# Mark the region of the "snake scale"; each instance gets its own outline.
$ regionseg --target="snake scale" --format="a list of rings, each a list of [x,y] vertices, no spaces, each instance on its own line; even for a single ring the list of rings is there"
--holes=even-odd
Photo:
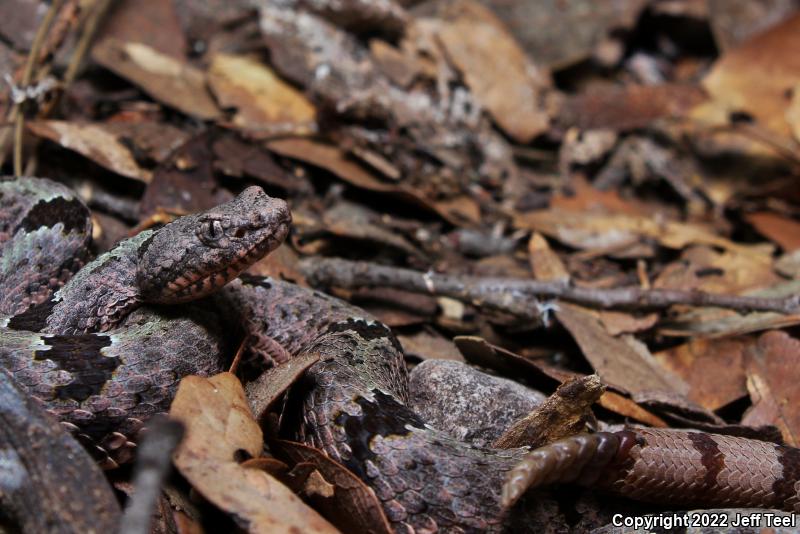
[[[11,177],[0,180],[0,363],[26,391],[74,432],[108,467],[131,459],[137,433],[149,416],[167,410],[181,376],[219,372],[225,345],[219,315],[246,328],[252,352],[279,365],[286,358],[312,351],[321,358],[304,376],[300,439],[319,448],[349,468],[374,490],[396,532],[456,532],[499,531],[525,512],[526,499],[515,505],[528,487],[557,482],[576,482],[644,500],[680,504],[767,507],[800,512],[800,450],[770,443],[693,431],[630,428],[622,432],[576,435],[531,452],[525,449],[497,450],[475,447],[430,427],[408,407],[408,377],[401,348],[390,329],[360,309],[325,294],[282,281],[238,275],[252,263],[278,246],[286,235],[292,218],[285,203],[252,186],[231,201],[202,213],[182,217],[156,231],[148,230],[119,243],[115,248],[86,264],[90,224],[89,211],[70,190],[49,180]],[[208,297],[203,308],[162,306]],[[83,266],[67,283],[70,272]]]

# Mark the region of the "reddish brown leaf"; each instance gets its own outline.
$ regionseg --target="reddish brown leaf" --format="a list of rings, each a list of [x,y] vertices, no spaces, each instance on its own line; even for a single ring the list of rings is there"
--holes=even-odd
[[[743,354],[754,342],[754,338],[733,338],[707,339],[699,338],[667,350],[653,354],[663,367],[682,377],[689,386],[688,397],[695,402],[710,410],[716,410],[742,397],[747,393],[744,369]]]
[[[301,355],[274,367],[261,374],[258,378],[248,383],[246,389],[248,401],[257,420],[263,422],[267,413],[271,410],[277,400],[282,396],[284,392],[304,374],[306,370],[319,360],[319,354],[307,352]]]
[[[572,335],[595,370],[606,383],[627,392],[664,391],[681,394],[688,390],[687,385],[680,379],[659,366],[649,353],[644,354],[641,350],[637,350],[620,338],[613,337],[606,332],[598,318],[585,308],[561,302],[555,315]]]
[[[311,464],[319,471],[326,481],[335,487],[332,497],[314,496],[310,499],[318,509],[344,532],[361,532],[375,534],[389,534],[393,532],[383,511],[382,504],[373,490],[347,469],[318,450],[299,443],[281,440],[275,440],[270,443],[296,463],[306,462]]]
[[[650,313],[642,315],[636,315],[629,313],[603,310],[599,312],[598,316],[604,328],[610,335],[615,336],[620,334],[640,332],[651,328],[659,321],[659,314],[655,313]]]
[[[113,8],[100,26],[98,38],[94,47],[102,46],[101,42],[112,37],[119,41],[143,43],[163,54],[179,60],[183,60],[188,46],[187,42],[178,20],[173,3],[160,0],[116,0]]]
[[[800,413],[796,408],[800,403],[800,389],[796,386],[800,380],[800,341],[781,331],[772,331],[764,334],[759,338],[757,344],[746,351],[747,385],[753,405],[742,420],[744,424],[755,426],[770,424],[777,426],[788,444],[797,447],[800,443]]]
[[[479,102],[485,107],[502,129],[518,142],[526,144],[549,127],[549,117],[543,105],[540,93],[549,85],[549,75],[538,68],[525,54],[500,21],[490,10],[471,0],[461,0],[449,4],[443,15],[444,21],[439,25],[438,34],[450,59],[462,73],[466,82]]]
[[[701,89],[690,85],[665,84],[663,85],[629,85],[596,89],[567,98],[560,112],[558,120],[561,125],[576,127],[584,130],[601,128],[624,131],[647,126],[657,119],[684,117],[696,106],[704,101],[706,97]]]
[[[630,418],[653,427],[660,427],[664,428],[669,426],[664,420],[640,406],[632,400],[617,393],[610,391],[605,391],[598,401],[599,405],[606,409],[622,416]]]
[[[754,226],[757,231],[782,247],[784,251],[789,252],[800,249],[800,222],[771,212],[757,212],[746,215],[746,220]]]
[[[800,79],[800,56],[786,51],[800,49],[800,14],[795,14],[782,22],[747,40],[740,46],[725,53],[717,62],[704,80],[704,86],[719,105],[732,112],[736,111],[748,113],[757,119],[763,127],[788,138],[792,134],[785,115],[792,90]]]

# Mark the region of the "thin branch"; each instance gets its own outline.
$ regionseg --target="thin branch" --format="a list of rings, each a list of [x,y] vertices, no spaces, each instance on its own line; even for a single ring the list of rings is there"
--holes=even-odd
[[[111,5],[111,0],[99,0],[95,3],[94,8],[87,18],[81,37],[74,50],[67,69],[65,73],[63,82],[66,89],[75,79],[88,49],[94,38],[101,22]]]
[[[133,482],[134,492],[123,515],[118,532],[122,534],[147,534],[151,531],[150,527],[154,510],[161,492],[162,483],[169,472],[172,454],[182,439],[184,428],[180,422],[164,418],[152,418],[148,424],[148,431],[139,449],[138,453]]]
[[[91,12],[87,16],[80,37],[72,53],[60,87],[54,98],[47,102],[40,112],[39,118],[48,118],[58,105],[61,97],[69,88],[77,77],[81,65],[102,21],[111,5],[111,0],[97,0],[93,5]],[[35,152],[31,157],[25,170],[26,175],[35,175],[38,162]]]
[[[677,305],[718,307],[742,311],[769,311],[787,314],[800,313],[800,295],[777,298],[757,297],[715,294],[694,290],[690,291],[651,289],[632,287],[605,289],[576,287],[565,283],[506,278],[443,275],[431,272],[425,273],[412,270],[338,259],[306,258],[299,263],[300,272],[314,285],[330,285],[348,289],[370,286],[388,287],[421,293],[450,297],[476,305],[512,314],[522,318],[539,318],[545,306],[536,298],[559,299],[598,308],[616,308],[657,309]]]
[[[35,66],[39,56],[39,52],[43,44],[54,19],[62,4],[62,0],[53,0],[42,22],[39,26],[27,58],[21,82],[21,87],[28,87],[31,83],[33,78]],[[21,107],[25,102],[15,104],[16,113],[15,118],[14,143],[13,163],[14,175],[22,175],[22,144],[25,118],[24,113]]]

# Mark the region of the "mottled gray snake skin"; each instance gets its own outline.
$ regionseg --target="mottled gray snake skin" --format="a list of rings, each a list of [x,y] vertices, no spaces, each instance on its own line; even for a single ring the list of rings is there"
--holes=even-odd
[[[408,379],[401,348],[389,329],[365,312],[333,297],[278,280],[236,276],[248,265],[277,246],[287,233],[290,217],[285,204],[252,187],[230,202],[201,214],[182,217],[158,231],[141,233],[90,263],[53,295],[71,269],[84,262],[88,213],[71,192],[52,182],[24,177],[0,181],[0,289],[0,316],[0,362],[26,390],[65,422],[111,464],[129,459],[137,430],[149,416],[167,409],[179,379],[188,374],[210,374],[219,370],[223,346],[213,313],[149,306],[189,301],[215,292],[211,308],[246,328],[253,353],[276,361],[307,352],[319,353],[320,361],[308,370],[302,387],[303,425],[298,437],[346,465],[374,490],[396,532],[497,532],[535,507],[528,498],[517,502],[528,487],[559,482],[577,482],[645,500],[679,504],[772,507],[798,512],[800,452],[794,448],[701,432],[631,428],[623,432],[573,436],[529,453],[526,449],[498,450],[474,447],[431,428],[408,407]],[[33,249],[20,243],[39,243]]]

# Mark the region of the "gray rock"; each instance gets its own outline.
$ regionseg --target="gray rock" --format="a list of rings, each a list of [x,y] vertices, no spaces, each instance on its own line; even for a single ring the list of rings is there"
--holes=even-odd
[[[456,439],[467,440],[478,446],[487,446],[504,432],[512,422],[528,413],[542,402],[546,396],[519,383],[484,373],[462,362],[446,360],[426,360],[413,369],[410,376],[411,406],[430,425],[451,435]]]

